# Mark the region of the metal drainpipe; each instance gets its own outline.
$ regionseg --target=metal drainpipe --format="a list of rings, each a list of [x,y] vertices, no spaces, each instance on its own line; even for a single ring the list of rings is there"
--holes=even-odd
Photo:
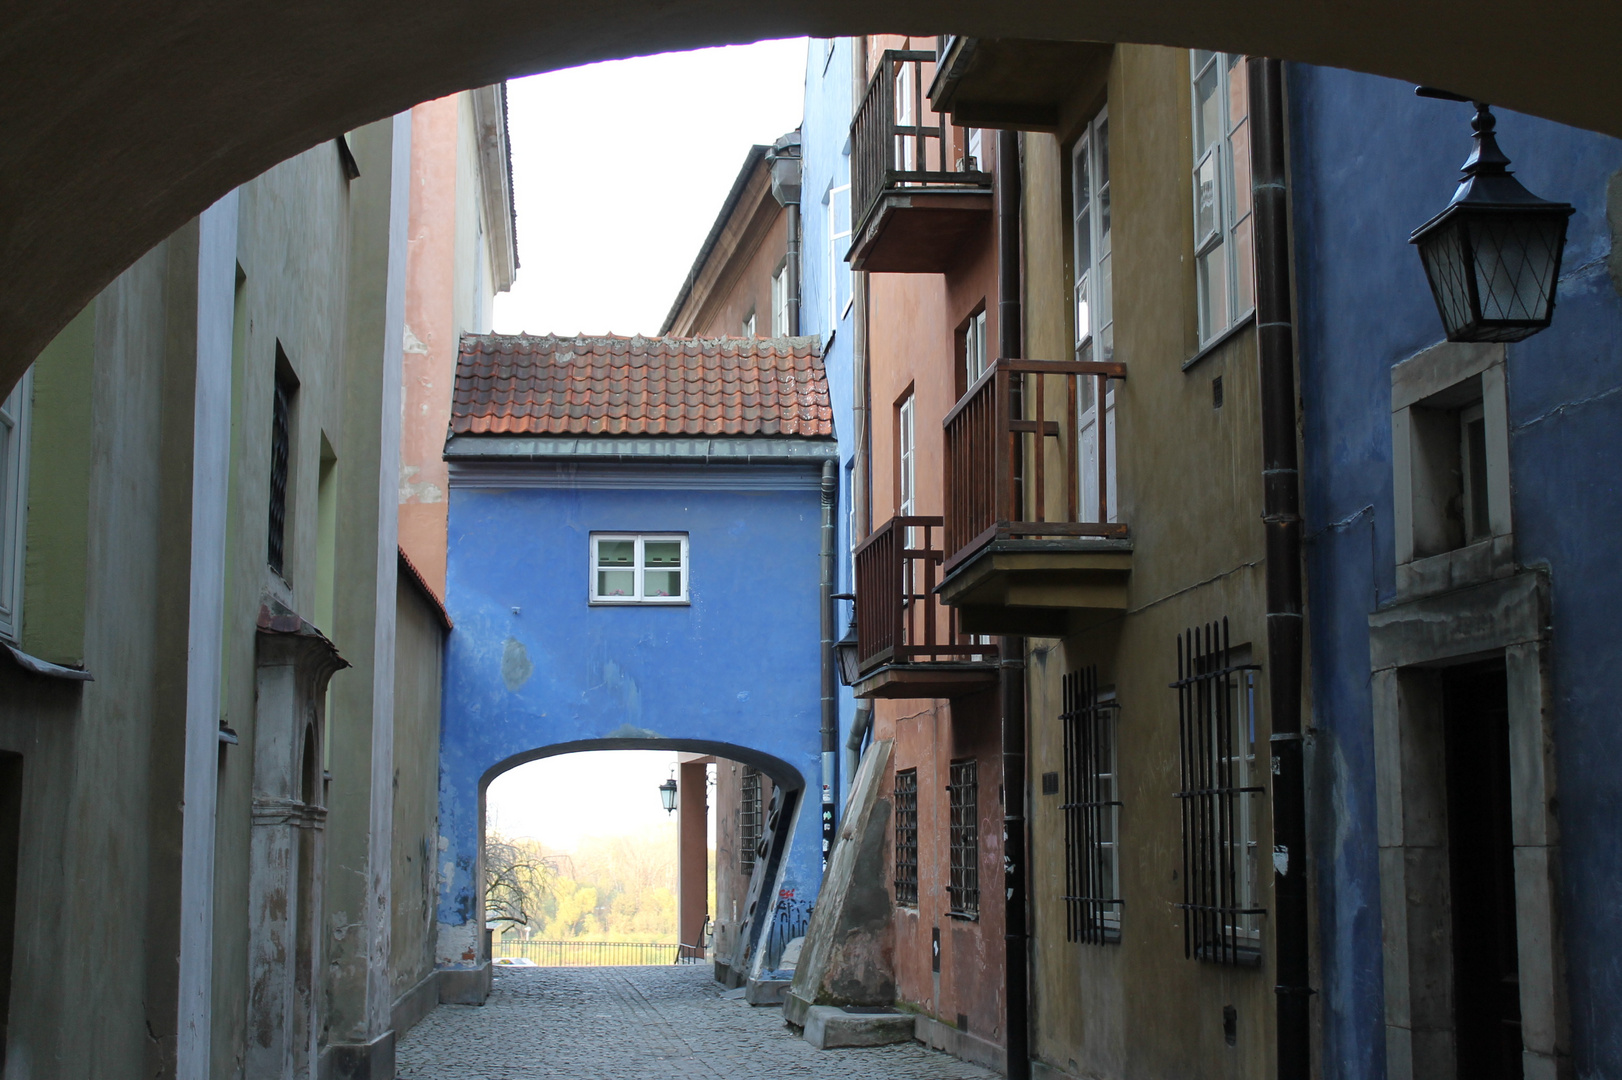
[[[1024,666],[1025,639],[1020,636],[1002,636],[999,647],[999,694],[1002,716],[1003,838],[1005,885],[1005,932],[1006,1074],[1009,1080],[1028,1080],[1030,1073],[1029,1044],[1028,934],[1026,912],[1026,728]],[[1021,166],[1017,132],[1002,130],[997,134],[995,192],[997,221],[998,355],[1014,359],[1022,355],[1021,265],[1020,256]]]
[[[801,332],[800,267],[800,207],[798,202],[791,202],[785,207],[787,216],[786,220],[787,246],[785,261],[787,304],[787,336],[799,336]]]
[[[837,497],[837,462],[825,459],[822,467],[821,484],[820,607],[821,641],[822,869],[826,871],[833,844],[835,825],[835,792],[837,781],[837,723],[833,584],[835,540],[834,516]]]
[[[1303,682],[1303,593],[1290,265],[1290,243],[1282,63],[1276,59],[1252,58],[1247,62],[1253,133],[1251,151],[1256,228],[1257,336],[1260,375],[1266,553],[1266,613],[1272,758],[1277,972],[1277,1074],[1280,1080],[1310,1080],[1309,940],[1303,745],[1300,714]]]

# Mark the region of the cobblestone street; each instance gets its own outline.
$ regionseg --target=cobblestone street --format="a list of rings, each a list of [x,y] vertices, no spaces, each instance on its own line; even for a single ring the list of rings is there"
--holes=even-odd
[[[544,1077],[577,1080],[658,1080],[681,1078],[804,1078],[808,1080],[970,1080],[995,1074],[915,1044],[865,1049],[817,1051],[785,1027],[779,1008],[752,1008],[737,997],[724,997],[708,965],[660,967],[556,968],[497,972],[494,991],[484,1007],[441,1005],[406,1036],[398,1045],[398,1076],[403,1080],[527,1080]]]

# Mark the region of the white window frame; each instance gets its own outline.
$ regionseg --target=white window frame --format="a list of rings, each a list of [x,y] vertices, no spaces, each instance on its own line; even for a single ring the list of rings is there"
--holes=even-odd
[[[590,534],[588,598],[592,606],[656,605],[684,605],[690,603],[691,579],[691,568],[688,533],[595,533]],[[645,579],[646,571],[645,546],[648,541],[659,542],[679,541],[681,546],[681,592],[678,596],[660,597],[645,595]],[[598,594],[600,544],[605,541],[631,541],[635,544],[632,569],[635,592],[633,596],[602,596]],[[625,569],[620,566],[609,569]]]
[[[747,338],[752,338],[756,336],[757,315],[755,311],[751,310],[742,321],[741,328],[741,336]]]
[[[1195,264],[1200,346],[1205,346],[1247,316],[1254,309],[1254,254],[1245,259],[1242,244],[1253,244],[1252,203],[1249,193],[1235,190],[1236,137],[1244,130],[1248,146],[1248,100],[1245,115],[1236,119],[1230,111],[1232,78],[1243,59],[1240,55],[1193,49],[1190,53],[1190,78],[1194,161],[1191,175]],[[1220,131],[1212,133],[1201,132],[1200,83],[1209,73],[1213,73]],[[1211,202],[1211,227],[1201,232],[1202,196],[1208,185]],[[1225,296],[1214,302],[1211,298],[1213,270],[1221,269]],[[1209,182],[1201,179],[1208,172]]]
[[[15,644],[21,644],[24,568],[26,548],[27,485],[29,472],[29,428],[32,399],[32,372],[30,368],[0,405],[0,638]]]
[[[897,437],[899,470],[897,500],[898,516],[913,516],[916,512],[916,458],[915,393],[909,390],[897,406]]]
[[[772,337],[776,338],[788,336],[789,328],[787,263],[786,259],[774,273],[771,280],[772,326]]]
[[[1108,137],[1107,108],[1091,119],[1071,153],[1073,296],[1075,356],[1078,361],[1113,362],[1113,288]],[[1096,519],[1098,499],[1098,414],[1095,378],[1078,378],[1078,422],[1080,509],[1084,522]],[[1118,521],[1115,380],[1109,381],[1104,400],[1104,430],[1108,492],[1107,521]]]
[[[844,257],[845,251],[849,248],[854,224],[852,219],[853,209],[850,204],[851,186],[847,179],[846,183],[830,187],[827,200],[828,214],[830,270],[829,297],[830,329],[836,327],[845,312],[849,311],[855,296],[852,289],[841,311],[840,296],[841,272],[849,273]],[[845,212],[844,230],[840,230],[840,214],[841,198]]]
[[[1257,771],[1256,752],[1257,713],[1259,670],[1250,665],[1250,649],[1246,648],[1232,650],[1230,663],[1237,668],[1230,684],[1238,699],[1230,707],[1230,715],[1244,725],[1234,746],[1232,778],[1235,787],[1241,788],[1265,784],[1265,778]],[[1235,849],[1231,863],[1237,870],[1235,906],[1240,909],[1257,909],[1261,907],[1260,854],[1258,823],[1260,792],[1242,790],[1236,795],[1235,816],[1231,834],[1224,844]],[[1261,950],[1261,916],[1241,913],[1228,928],[1241,949]]]
[[[966,382],[965,388],[973,387],[989,366],[991,359],[988,354],[987,341],[987,311],[983,309],[971,317],[963,332]]]
[[[1115,689],[1099,691],[1098,700],[1100,706],[1107,706],[1104,722],[1108,729],[1108,762],[1102,763],[1107,771],[1093,773],[1100,785],[1098,789],[1111,804],[1103,816],[1106,824],[1104,836],[1099,838],[1098,848],[1106,864],[1111,896],[1117,898],[1122,896],[1120,877],[1120,795],[1118,751],[1120,709]],[[1121,903],[1110,903],[1103,908],[1101,921],[1106,934],[1118,940],[1121,930]]]

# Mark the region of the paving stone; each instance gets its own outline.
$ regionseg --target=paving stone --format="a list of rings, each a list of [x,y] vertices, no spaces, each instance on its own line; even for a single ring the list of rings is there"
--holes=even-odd
[[[553,968],[498,970],[492,994],[484,1006],[441,1005],[401,1040],[396,1051],[399,1080],[699,1080],[764,1078],[798,1080],[980,1080],[997,1075],[915,1043],[859,1049],[817,1050],[785,1026],[779,1009],[754,1008],[713,981],[707,964],[658,967]]]

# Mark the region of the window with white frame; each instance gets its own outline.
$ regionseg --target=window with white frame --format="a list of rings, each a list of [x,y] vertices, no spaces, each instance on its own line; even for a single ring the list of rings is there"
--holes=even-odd
[[[916,513],[915,434],[915,396],[910,389],[898,404],[896,425],[898,473],[897,506],[898,516],[911,516]]]
[[[1072,150],[1073,239],[1075,326],[1075,357],[1080,362],[1113,362],[1112,239],[1110,172],[1107,111],[1101,111],[1087,126]],[[1115,389],[1111,380],[1103,398],[1101,424],[1096,378],[1078,379],[1078,437],[1080,453],[1080,505],[1086,521],[1098,518],[1100,426],[1106,455],[1107,520],[1116,521]]]
[[[1063,675],[1063,725],[1064,775],[1065,874],[1066,940],[1096,944],[1119,940],[1121,908],[1118,847],[1120,798],[1117,780],[1116,739],[1118,708],[1112,692],[1100,688],[1096,666],[1089,666]]]
[[[967,128],[966,132],[965,145],[965,160],[963,165],[964,171],[987,171],[987,164],[984,154],[983,128]]]
[[[1254,262],[1247,79],[1242,55],[1195,50],[1191,51],[1194,153],[1193,178],[1194,228],[1200,340],[1203,346],[1235,324],[1254,307]]]
[[[786,337],[790,332],[789,319],[789,297],[787,267],[786,261],[774,273],[771,282],[772,320],[772,337]]]
[[[22,626],[21,617],[26,528],[29,429],[32,371],[26,373],[9,395],[0,404],[0,639],[20,643]]]
[[[919,167],[916,154],[918,140],[913,129],[917,124],[918,105],[914,93],[914,65],[903,63],[897,65],[893,76],[896,150],[893,167],[904,172],[916,171]]]
[[[676,604],[689,602],[688,537],[684,534],[603,534],[591,536],[591,573],[590,602],[594,604]]]
[[[829,235],[829,268],[830,329],[835,327],[852,304],[851,276],[845,258],[852,233],[850,186],[848,182],[830,187],[826,201]],[[844,158],[848,177],[848,155]]]
[[[962,332],[966,379],[965,388],[973,386],[985,372],[990,362],[987,347],[987,312],[983,309],[969,319]]]
[[[743,319],[741,326],[741,335],[746,338],[752,338],[756,336],[756,332],[757,320],[755,311],[750,311],[747,316]]]

